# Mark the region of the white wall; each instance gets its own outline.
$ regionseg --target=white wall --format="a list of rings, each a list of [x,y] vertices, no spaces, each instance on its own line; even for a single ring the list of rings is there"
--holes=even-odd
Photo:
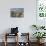
[[[6,30],[8,33],[7,29],[9,29],[9,28],[18,26],[19,27],[19,31],[22,32],[30,32],[31,36],[32,35],[32,31],[30,27],[32,24],[36,24],[36,0],[0,0],[0,34],[4,33]],[[24,8],[24,18],[11,18],[10,15],[10,8]]]

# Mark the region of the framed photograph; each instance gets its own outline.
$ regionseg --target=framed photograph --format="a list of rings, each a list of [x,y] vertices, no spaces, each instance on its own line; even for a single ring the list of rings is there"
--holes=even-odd
[[[13,17],[24,17],[24,8],[11,8],[10,11],[10,16]]]

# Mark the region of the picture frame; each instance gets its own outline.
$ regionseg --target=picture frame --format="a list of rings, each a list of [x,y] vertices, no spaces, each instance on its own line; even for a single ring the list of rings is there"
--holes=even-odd
[[[20,17],[24,17],[24,8],[11,8],[10,11],[10,16],[13,17],[18,17],[16,18]]]

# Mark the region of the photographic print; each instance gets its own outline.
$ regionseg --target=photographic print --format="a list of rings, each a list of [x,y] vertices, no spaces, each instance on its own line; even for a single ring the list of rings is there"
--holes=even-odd
[[[11,15],[9,16],[14,17],[24,17],[24,8],[11,8],[11,12],[10,10],[11,14],[10,12]]]

